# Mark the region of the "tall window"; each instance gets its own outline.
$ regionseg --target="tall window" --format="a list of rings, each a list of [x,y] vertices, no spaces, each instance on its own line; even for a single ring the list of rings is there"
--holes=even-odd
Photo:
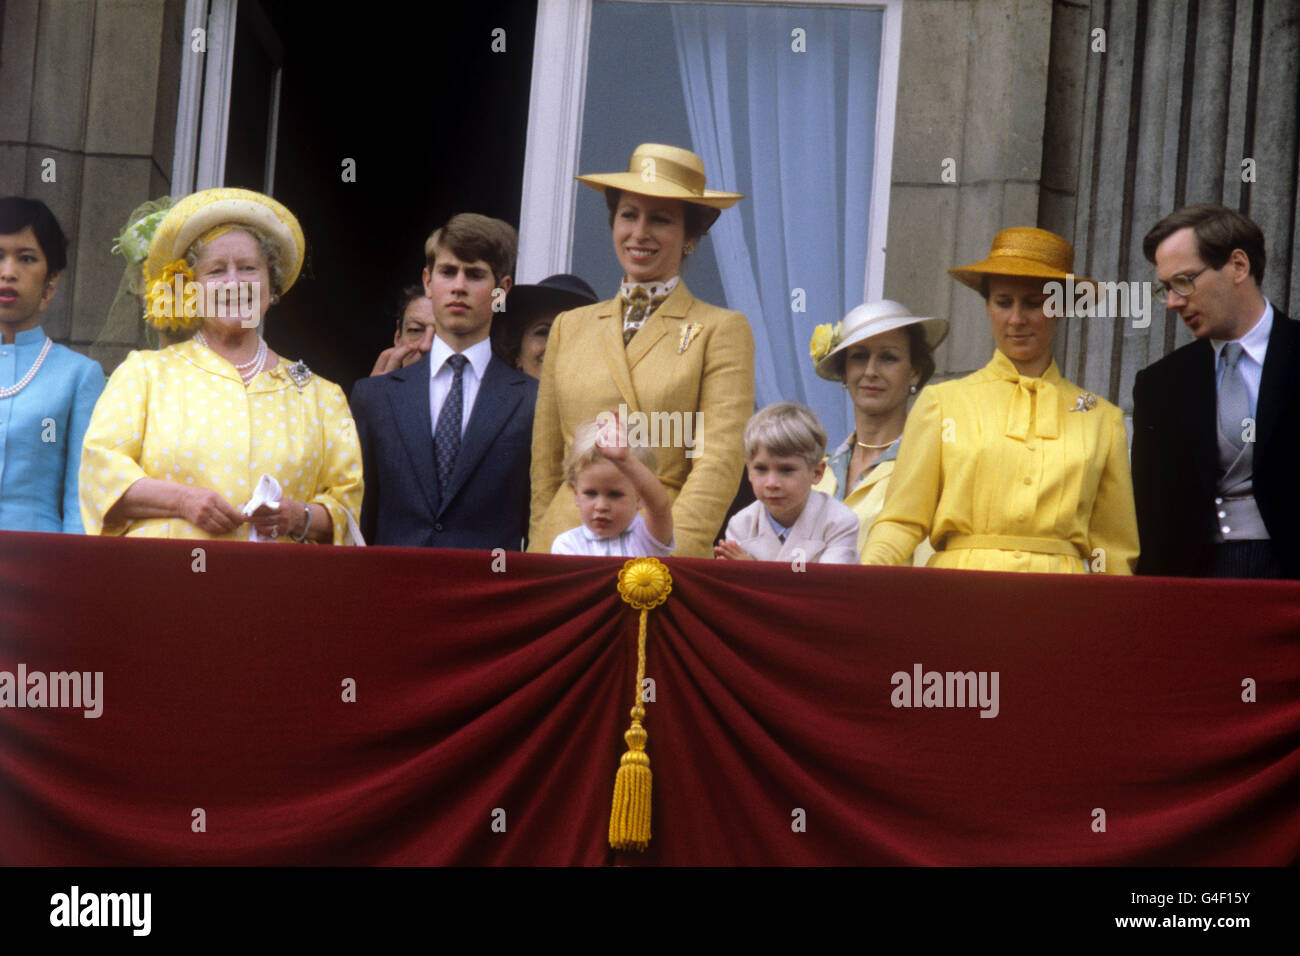
[[[532,180],[533,160],[547,153],[531,141],[539,135],[565,142],[555,123],[570,122],[580,132],[567,146],[581,172],[622,170],[638,142],[662,142],[689,148],[702,156],[711,188],[741,191],[747,197],[722,215],[684,270],[683,279],[698,298],[746,313],[756,338],[756,388],[758,404],[793,398],[815,407],[836,442],[851,429],[849,407],[841,391],[816,377],[807,353],[813,326],[838,321],[850,307],[880,295],[897,61],[886,56],[894,4],[822,6],[810,3],[678,3],[593,1],[587,6],[586,49],[560,61],[540,51],[549,5],[539,6],[539,46],[534,69],[586,75],[568,116],[554,116],[549,132],[531,123],[523,222],[525,261],[544,267],[529,245],[550,236],[551,257],[544,268],[570,267],[604,295],[613,295],[620,277],[601,195],[582,186],[572,191],[572,240],[565,251],[562,231],[530,221],[530,190],[567,188],[553,172],[550,184]],[[535,71],[533,111],[549,109]],[[558,203],[549,215],[565,215]]]

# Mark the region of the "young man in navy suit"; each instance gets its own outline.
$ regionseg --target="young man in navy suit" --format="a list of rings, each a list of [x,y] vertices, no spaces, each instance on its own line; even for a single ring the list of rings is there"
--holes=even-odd
[[[460,214],[432,234],[427,242],[423,285],[433,307],[435,333],[431,349],[412,365],[356,382],[350,401],[361,445],[366,486],[361,525],[368,543],[381,545],[520,550],[527,532],[531,441],[537,381],[494,356],[489,337],[494,308],[510,289],[517,240],[515,230],[503,221],[475,214]]]
[[[1300,578],[1300,366],[1300,325],[1273,307],[1260,290],[1265,264],[1264,237],[1256,223],[1224,206],[1194,205],[1176,211],[1155,225],[1144,239],[1144,254],[1154,264],[1167,307],[1177,312],[1197,339],[1138,373],[1134,386],[1132,466],[1141,549],[1138,574],[1255,578]]]

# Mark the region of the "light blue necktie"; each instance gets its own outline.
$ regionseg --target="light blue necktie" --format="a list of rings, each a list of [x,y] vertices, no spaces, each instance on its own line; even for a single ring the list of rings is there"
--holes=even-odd
[[[1219,356],[1224,368],[1219,387],[1218,402],[1219,427],[1223,436],[1237,449],[1244,449],[1243,433],[1245,426],[1244,422],[1251,417],[1249,397],[1239,363],[1244,351],[1240,344],[1233,342],[1225,345]]]

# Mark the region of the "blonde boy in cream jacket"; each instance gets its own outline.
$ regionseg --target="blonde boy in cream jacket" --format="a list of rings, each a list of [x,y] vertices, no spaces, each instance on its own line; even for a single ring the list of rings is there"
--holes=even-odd
[[[715,556],[721,559],[819,563],[858,564],[858,519],[854,512],[836,499],[813,489],[825,470],[826,434],[813,411],[798,403],[780,402],[760,410],[747,423],[744,434],[747,473],[757,501],[734,515],[728,524],[724,540],[715,546]]]

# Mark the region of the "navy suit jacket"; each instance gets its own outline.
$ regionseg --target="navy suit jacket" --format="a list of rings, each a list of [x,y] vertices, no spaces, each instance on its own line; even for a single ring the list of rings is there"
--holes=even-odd
[[[365,486],[361,523],[367,542],[378,545],[520,550],[528,529],[532,428],[538,381],[492,356],[481,382],[447,489],[439,489],[434,457],[430,403],[430,360],[427,353],[416,364],[384,375],[362,379],[354,385],[350,403],[362,450]]]
[[[1132,469],[1141,551],[1137,569],[1140,574],[1175,576],[1203,576],[1209,571],[1216,520],[1215,497],[1218,471],[1216,370],[1213,349],[1208,340],[1196,340],[1137,373],[1134,386]],[[1287,577],[1300,578],[1300,391],[1300,324],[1275,309],[1257,400],[1253,488],[1259,510]]]

